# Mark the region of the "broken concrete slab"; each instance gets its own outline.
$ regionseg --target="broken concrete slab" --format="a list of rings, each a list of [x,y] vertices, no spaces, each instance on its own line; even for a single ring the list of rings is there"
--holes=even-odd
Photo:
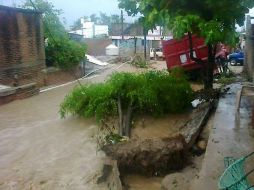
[[[182,128],[180,133],[185,137],[185,140],[188,148],[191,148],[195,143],[203,127],[207,121],[208,117],[209,119],[210,112],[213,106],[212,107],[212,103],[205,103],[205,104],[201,106],[198,110],[195,110],[192,114],[192,119],[185,124]]]

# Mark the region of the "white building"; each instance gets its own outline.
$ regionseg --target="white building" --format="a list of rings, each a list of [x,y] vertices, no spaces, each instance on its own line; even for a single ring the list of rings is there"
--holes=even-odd
[[[68,32],[70,33],[79,34],[79,35],[83,35],[84,38],[93,38],[101,36],[108,36],[109,34],[109,30],[108,25],[98,25],[93,22],[89,21],[87,21],[83,18],[81,18],[82,29]]]

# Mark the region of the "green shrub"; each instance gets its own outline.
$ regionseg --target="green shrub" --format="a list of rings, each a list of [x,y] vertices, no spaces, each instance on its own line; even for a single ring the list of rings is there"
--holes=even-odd
[[[62,37],[49,38],[48,45],[45,49],[46,56],[46,60],[48,65],[53,65],[65,70],[70,69],[79,64],[85,57],[86,46],[77,42],[70,40],[66,37],[64,36],[60,36]]]
[[[132,61],[131,60],[131,65],[132,65],[139,68],[148,68],[148,64],[145,59],[138,55],[137,55],[135,56],[134,57]]]
[[[192,91],[190,85],[184,76],[178,77],[173,73],[170,74],[165,71],[150,71],[139,74],[129,73],[116,73],[111,76],[109,80],[104,83],[90,85],[82,87],[76,88],[68,95],[66,97],[60,108],[60,113],[63,118],[68,114],[78,115],[85,117],[96,117],[98,121],[112,116],[116,116],[118,111],[118,104],[119,97],[122,101],[122,106],[125,111],[130,103],[136,113],[147,113],[153,115],[160,115],[168,113],[173,113],[180,112],[190,105],[192,95]]]

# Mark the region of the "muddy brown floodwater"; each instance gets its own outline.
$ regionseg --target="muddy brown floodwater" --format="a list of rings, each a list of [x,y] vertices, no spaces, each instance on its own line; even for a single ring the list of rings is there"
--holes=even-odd
[[[76,84],[72,84],[52,90],[24,100],[15,101],[0,107],[0,190],[45,190],[96,189],[108,189],[105,185],[97,185],[96,180],[103,167],[105,156],[103,152],[96,152],[96,143],[93,137],[97,129],[96,122],[92,120],[86,120],[74,117],[69,117],[65,119],[61,119],[58,113],[59,105],[63,100],[65,96]],[[106,70],[100,75],[94,78],[85,80],[84,82],[102,82],[111,73],[115,71],[136,71],[136,69],[128,65],[121,67],[117,65],[110,69]]]
[[[126,183],[128,188],[126,189],[131,190],[160,190],[161,188],[161,183],[163,179],[163,177],[150,177],[148,178],[144,176],[138,175],[128,175],[124,177],[124,183]]]
[[[75,118],[70,118],[63,120],[60,119],[58,113],[59,104],[68,90],[67,87],[41,94],[25,100],[17,101],[11,103],[0,107],[0,121],[1,119],[0,129],[0,189],[5,190],[16,190],[27,189],[31,190],[44,189],[94,189],[93,179],[97,172],[99,172],[103,164],[104,154],[101,152],[96,155],[96,145],[92,138],[96,129],[95,121]]]
[[[58,112],[60,104],[68,92],[76,85],[74,84],[52,90],[27,99],[13,102],[0,107],[0,190],[19,190],[23,189],[34,190],[49,190],[92,189],[100,190],[108,187],[96,185],[96,180],[103,167],[105,156],[103,152],[96,152],[96,145],[94,135],[98,129],[94,120],[86,120],[74,117],[69,117],[65,119],[60,119]],[[133,189],[137,189],[142,190],[141,186],[147,190],[159,189],[161,178],[147,178],[135,176],[127,176],[126,180],[133,184]],[[145,128],[151,130],[154,135],[162,136],[169,125],[166,120],[156,124],[155,120],[145,118]],[[106,70],[99,76],[90,80],[85,80],[92,82],[100,82],[106,79],[109,74],[115,71],[128,71],[135,72],[139,70],[128,65],[118,68],[119,65],[114,68]],[[170,133],[174,133],[178,130],[177,127],[172,129]],[[173,121],[172,126],[178,126],[177,121]],[[142,128],[137,130],[137,134],[143,130]],[[156,133],[155,127],[159,131],[164,132]],[[143,136],[149,136],[149,133]],[[151,128],[152,124],[155,128]]]

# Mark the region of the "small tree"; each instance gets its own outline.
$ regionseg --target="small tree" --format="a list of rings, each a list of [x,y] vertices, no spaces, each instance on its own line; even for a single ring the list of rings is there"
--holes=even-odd
[[[254,7],[254,1],[252,0],[194,0],[135,0],[137,1],[129,0],[119,0],[119,7],[125,9],[129,15],[135,15],[140,13],[144,16],[145,25],[151,28],[155,27],[156,24],[161,24],[166,25],[172,30],[175,37],[179,38],[188,33],[190,41],[190,48],[191,46],[191,35],[194,33],[204,38],[208,47],[208,60],[206,65],[206,69],[204,83],[206,89],[213,88],[213,65],[214,67],[216,48],[219,42],[231,45],[236,43],[236,37],[235,26],[236,24],[243,25],[245,18],[245,13],[247,13],[249,8]],[[191,50],[191,58],[196,61],[201,61],[194,58],[192,48]]]
[[[133,115],[142,113],[156,115],[162,115],[168,113],[176,113],[185,110],[190,104],[192,97],[192,91],[190,85],[184,76],[183,72],[179,70],[176,70],[171,73],[159,71],[151,71],[139,74],[131,73],[115,73],[104,83],[94,84],[77,88],[73,90],[73,92],[67,96],[61,105],[60,112],[61,116],[64,117],[68,114],[79,115],[85,117],[96,117],[98,121],[102,122],[102,121],[111,117],[116,117],[118,114],[119,122],[119,135],[130,136],[131,128],[131,123]]]
[[[90,17],[91,22],[93,22],[97,24],[100,18],[96,15],[98,14],[91,14]]]
[[[77,30],[82,28],[81,19],[77,19],[77,21],[76,19],[70,28],[72,30]]]

